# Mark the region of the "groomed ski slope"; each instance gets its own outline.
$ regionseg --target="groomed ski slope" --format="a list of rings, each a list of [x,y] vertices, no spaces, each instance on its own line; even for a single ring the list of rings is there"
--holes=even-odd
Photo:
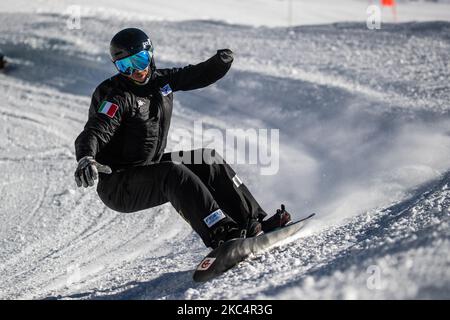
[[[449,76],[450,22],[429,22],[386,25],[379,31],[366,30],[365,23],[344,23],[286,28],[255,27],[208,21],[157,21],[128,16],[126,20],[114,14],[84,16],[81,30],[66,29],[66,16],[59,13],[1,12],[0,17],[0,47],[11,60],[11,68],[0,76],[0,220],[0,299],[223,299],[388,298],[450,298],[449,260],[450,102]],[[91,93],[96,85],[114,72],[107,55],[108,43],[115,32],[131,23],[150,32],[155,43],[158,66],[180,66],[205,60],[219,48],[230,47],[236,52],[236,60],[228,76],[212,87],[189,93],[176,93],[172,131],[180,127],[192,133],[194,121],[201,119],[210,128],[280,128],[280,171],[274,176],[261,176],[256,165],[236,165],[238,173],[266,210],[272,213],[282,201],[298,219],[311,211],[319,215],[298,239],[243,264],[219,278],[205,284],[196,284],[190,279],[195,266],[208,251],[190,228],[169,205],[130,214],[120,214],[104,207],[92,189],[77,189],[73,180],[75,165],[73,142],[85,123]],[[177,136],[172,134],[168,150],[175,145]]]

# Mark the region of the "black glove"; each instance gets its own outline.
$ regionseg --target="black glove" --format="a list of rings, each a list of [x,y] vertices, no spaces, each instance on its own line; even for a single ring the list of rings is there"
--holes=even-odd
[[[99,172],[107,174],[111,174],[113,172],[109,166],[100,164],[91,156],[84,156],[78,163],[77,168],[75,172],[75,180],[78,187],[84,186],[82,187],[94,186],[94,182],[98,179],[98,174]]]
[[[232,62],[234,58],[233,56],[233,52],[229,49],[220,49],[222,50],[218,50],[217,53],[222,61],[227,64]]]

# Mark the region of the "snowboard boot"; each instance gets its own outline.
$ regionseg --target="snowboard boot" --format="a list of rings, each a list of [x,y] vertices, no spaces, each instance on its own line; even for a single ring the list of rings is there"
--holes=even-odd
[[[224,224],[220,225],[213,230],[212,235],[211,248],[215,249],[225,242],[232,239],[254,237],[263,234],[262,227],[261,223],[255,219],[249,219],[246,229],[241,229],[233,222],[225,222]]]
[[[247,228],[241,231],[241,237],[246,238],[259,236],[259,235],[263,234],[262,225],[257,219],[251,219],[248,221]]]
[[[213,249],[215,249],[225,242],[232,239],[240,237],[241,233],[236,223],[232,222],[227,222],[217,226],[212,232],[212,236],[211,234],[212,240],[210,246]]]
[[[276,213],[271,217],[266,220],[261,222],[263,232],[269,232],[286,225],[291,222],[291,216],[285,209],[284,203],[283,205],[282,203],[281,208],[282,209],[277,209]]]

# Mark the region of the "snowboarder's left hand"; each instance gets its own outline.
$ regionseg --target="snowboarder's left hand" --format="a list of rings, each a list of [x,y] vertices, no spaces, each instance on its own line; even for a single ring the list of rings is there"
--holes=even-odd
[[[109,166],[100,164],[91,156],[85,156],[78,162],[78,166],[75,172],[75,180],[78,187],[82,186],[86,188],[89,186],[94,186],[94,182],[98,179],[98,174],[99,172],[107,174],[111,174],[113,172]]]

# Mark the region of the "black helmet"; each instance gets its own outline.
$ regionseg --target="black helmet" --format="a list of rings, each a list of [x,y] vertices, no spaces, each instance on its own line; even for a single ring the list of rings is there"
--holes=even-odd
[[[150,39],[142,30],[135,28],[127,28],[118,32],[112,39],[110,43],[110,53],[112,61],[114,62],[117,60],[130,56],[139,52],[143,50],[147,50],[153,52],[153,47],[152,43]]]

